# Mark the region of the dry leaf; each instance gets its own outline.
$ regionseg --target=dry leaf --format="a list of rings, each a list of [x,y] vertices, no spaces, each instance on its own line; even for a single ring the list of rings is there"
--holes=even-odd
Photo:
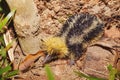
[[[31,67],[33,63],[40,57],[44,55],[44,52],[43,51],[39,51],[35,54],[30,54],[24,59],[25,60],[21,62],[19,68],[19,70],[24,71],[30,67],[30,65]]]

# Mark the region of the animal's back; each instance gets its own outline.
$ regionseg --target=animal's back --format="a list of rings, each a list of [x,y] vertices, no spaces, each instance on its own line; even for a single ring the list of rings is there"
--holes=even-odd
[[[86,49],[88,45],[89,46],[90,45],[101,37],[103,33],[103,29],[104,25],[100,19],[96,16],[92,14],[87,13],[83,13],[81,14],[79,16],[79,14],[71,16],[65,23],[63,26],[62,30],[60,32],[59,36],[64,38],[66,42],[65,42],[69,50],[70,54],[72,54],[75,59],[78,59]]]

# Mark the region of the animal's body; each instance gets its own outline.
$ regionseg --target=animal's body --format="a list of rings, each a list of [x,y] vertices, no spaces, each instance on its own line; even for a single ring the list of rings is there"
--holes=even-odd
[[[86,13],[80,13],[82,14],[77,14],[70,17],[65,23],[60,31],[60,33],[53,37],[48,39],[44,42],[45,47],[46,45],[46,50],[48,55],[45,60],[45,62],[47,62],[52,59],[57,58],[63,58],[67,56],[68,57],[72,60],[77,60],[81,57],[83,53],[86,49],[89,46],[93,44],[93,42],[97,41],[103,34],[103,31],[104,25],[100,19],[96,16],[92,14]]]

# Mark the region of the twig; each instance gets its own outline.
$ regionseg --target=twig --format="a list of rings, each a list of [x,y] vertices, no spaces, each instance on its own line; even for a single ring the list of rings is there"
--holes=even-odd
[[[14,41],[11,48],[8,50],[8,55],[10,59],[11,62],[15,61],[14,60],[14,54],[13,54],[15,49],[17,45],[17,43],[18,42]],[[11,42],[12,42],[12,38],[10,34],[10,31],[8,29],[5,34],[3,34],[4,39],[6,46]]]

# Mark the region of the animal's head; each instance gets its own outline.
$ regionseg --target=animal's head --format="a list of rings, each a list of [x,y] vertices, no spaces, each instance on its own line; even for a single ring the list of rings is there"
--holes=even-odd
[[[59,58],[63,58],[68,55],[68,49],[65,43],[64,39],[63,39],[59,37],[51,37],[47,39],[43,42],[43,44],[45,49],[47,53],[47,55],[44,61],[44,63],[50,62],[52,60]]]

